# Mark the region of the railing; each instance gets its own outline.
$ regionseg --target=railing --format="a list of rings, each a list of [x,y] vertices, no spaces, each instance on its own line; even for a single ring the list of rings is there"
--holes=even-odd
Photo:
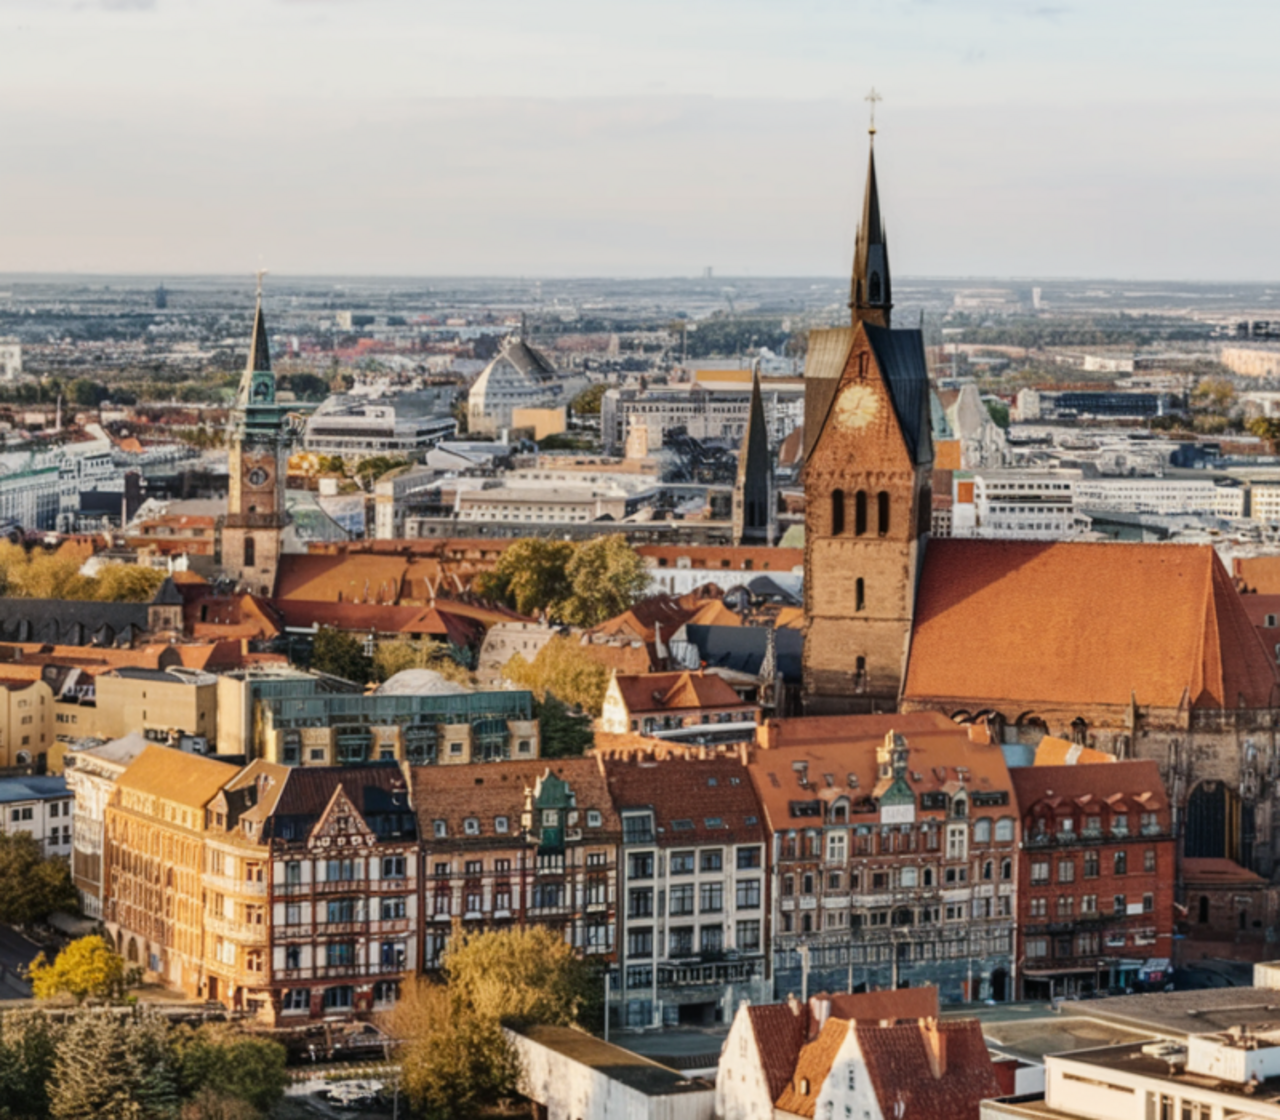
[[[207,914],[204,920],[205,926],[208,931],[243,944],[265,944],[267,940],[267,927],[263,924],[256,924]]]
[[[206,873],[203,877],[203,885],[208,889],[223,893],[257,897],[264,897],[267,892],[267,886],[265,882],[235,878],[218,874]]]

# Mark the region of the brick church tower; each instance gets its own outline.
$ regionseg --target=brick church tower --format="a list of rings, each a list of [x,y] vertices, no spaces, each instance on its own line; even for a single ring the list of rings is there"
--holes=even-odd
[[[284,527],[289,523],[284,497],[290,435],[285,422],[285,409],[276,403],[276,387],[271,365],[259,283],[252,344],[231,417],[230,434],[228,511],[222,533],[221,570],[251,592],[270,597],[274,592]]]
[[[888,257],[872,151],[854,262],[850,299],[851,327],[811,332],[806,367],[804,486],[806,495],[804,692],[806,713],[814,714],[894,710],[898,704],[910,642],[918,567],[931,516],[931,446],[929,388],[921,331],[890,329],[891,295]]]

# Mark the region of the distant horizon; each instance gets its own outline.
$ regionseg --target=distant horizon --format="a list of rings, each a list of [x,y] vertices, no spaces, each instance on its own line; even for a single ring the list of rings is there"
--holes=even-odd
[[[1280,38],[1280,4],[1239,0],[1217,18],[1184,1],[898,0],[624,0],[602,7],[584,0],[546,0],[534,10],[513,0],[218,0],[0,0],[0,35],[11,47],[1,74],[0,269],[21,275],[237,275],[260,262],[294,277],[694,278],[709,264],[720,278],[847,276],[866,177],[870,88],[877,87],[875,152],[894,277],[1152,277],[1154,282],[1276,283],[1280,244],[1280,146],[1266,141],[1280,112],[1273,46]]]
[[[491,282],[572,282],[591,281],[646,282],[795,281],[848,282],[849,275],[809,273],[713,273],[712,277],[678,272],[629,273],[625,272],[571,273],[475,273],[269,272],[264,283],[264,293],[269,299],[272,281],[332,280],[437,282],[442,281]],[[1090,284],[1180,285],[1209,288],[1242,286],[1280,289],[1280,278],[1259,280],[1241,278],[1202,280],[1192,278],[1106,275],[956,275],[906,274],[893,277],[895,287],[929,284]],[[33,280],[45,281],[113,278],[153,282],[192,280],[214,280],[255,285],[254,271],[137,271],[104,269],[66,272],[0,271],[0,282]]]

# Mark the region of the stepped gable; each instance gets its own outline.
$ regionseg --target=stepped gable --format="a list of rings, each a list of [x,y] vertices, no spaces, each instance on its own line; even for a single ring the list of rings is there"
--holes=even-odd
[[[946,703],[971,710],[984,704],[1122,706],[1135,702],[1160,708],[1259,709],[1274,705],[1279,694],[1277,671],[1218,558],[1210,546],[943,539],[929,543],[919,587],[904,701]]]
[[[885,1027],[867,1024],[856,1025],[857,1039],[883,1113],[898,1120],[979,1120],[981,1100],[1003,1095],[977,1019],[936,1022],[906,1023]],[[937,1032],[932,1042],[929,1034]]]

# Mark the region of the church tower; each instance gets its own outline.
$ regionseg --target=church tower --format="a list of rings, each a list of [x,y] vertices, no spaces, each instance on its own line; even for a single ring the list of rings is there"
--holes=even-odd
[[[758,371],[753,376],[751,401],[746,431],[740,448],[733,497],[732,520],[734,546],[768,546],[773,544],[775,522],[772,466]]]
[[[276,386],[271,364],[259,282],[252,343],[230,420],[229,487],[228,510],[222,534],[221,570],[255,595],[271,596],[274,592],[284,527],[288,524],[285,495],[289,434],[285,421],[285,409],[276,402]]]
[[[851,327],[811,332],[806,363],[805,442],[805,638],[803,672],[807,714],[889,711],[897,707],[909,649],[918,566],[931,515],[930,481],[932,464],[929,388],[921,331],[889,329],[891,302],[888,260],[872,153],[851,283]]]

